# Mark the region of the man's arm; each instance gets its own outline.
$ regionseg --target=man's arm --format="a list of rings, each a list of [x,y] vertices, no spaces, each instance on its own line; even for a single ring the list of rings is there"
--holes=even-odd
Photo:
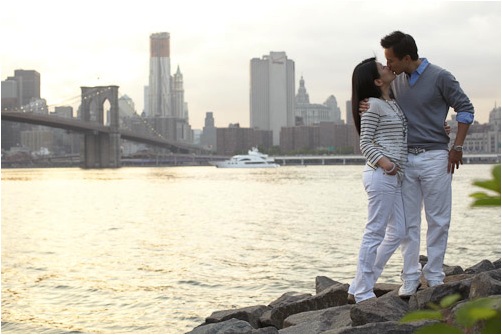
[[[470,124],[458,122],[458,129],[454,143],[453,147],[451,148],[449,152],[448,173],[454,173],[455,168],[458,169],[460,164],[463,164],[463,149],[462,147],[466,137]]]

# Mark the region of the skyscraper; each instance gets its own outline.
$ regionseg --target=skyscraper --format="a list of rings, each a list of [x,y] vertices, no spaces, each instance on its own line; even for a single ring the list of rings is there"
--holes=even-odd
[[[185,112],[184,92],[183,83],[183,76],[178,65],[177,70],[173,77],[172,94],[172,105],[173,107],[172,112],[172,116],[177,118],[184,119],[188,118]]]
[[[150,61],[149,84],[147,91],[146,89],[147,97],[146,110],[145,110],[147,117],[165,117],[172,116],[171,95],[170,61],[170,35],[166,32],[155,33],[150,36]]]
[[[27,105],[34,100],[39,100],[40,98],[41,84],[40,73],[34,70],[25,70],[19,69],[14,72],[14,77],[8,77],[6,81],[2,81],[2,106],[8,106],[12,108],[15,108]],[[6,100],[10,97],[10,101]]]
[[[270,55],[264,55],[261,59],[255,58],[251,59],[250,68],[251,81],[250,88],[250,124],[251,128],[257,128],[263,130],[272,130],[273,134],[273,145],[279,145],[280,139],[280,131],[282,127],[291,127],[295,125],[294,105],[295,103],[295,73],[294,62],[288,59],[285,52],[270,52]]]

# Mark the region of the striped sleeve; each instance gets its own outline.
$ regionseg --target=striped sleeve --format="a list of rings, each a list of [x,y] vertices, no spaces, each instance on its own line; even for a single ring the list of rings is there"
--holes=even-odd
[[[377,103],[373,101],[373,103],[370,102],[370,108],[366,112],[362,114],[361,119],[360,147],[360,150],[367,160],[368,164],[371,166],[376,167],[376,164],[384,155],[374,141],[380,118],[380,109]]]

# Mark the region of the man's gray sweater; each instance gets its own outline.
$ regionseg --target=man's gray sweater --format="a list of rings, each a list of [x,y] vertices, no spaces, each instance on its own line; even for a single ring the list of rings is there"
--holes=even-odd
[[[396,99],[407,118],[408,122],[408,146],[424,148],[428,150],[448,149],[449,137],[445,132],[444,124],[451,106],[457,114],[458,112],[474,113],[474,108],[466,94],[462,90],[458,82],[452,74],[446,70],[430,63],[425,69],[413,86],[410,86],[407,74],[403,73],[397,76],[392,85],[392,91]]]

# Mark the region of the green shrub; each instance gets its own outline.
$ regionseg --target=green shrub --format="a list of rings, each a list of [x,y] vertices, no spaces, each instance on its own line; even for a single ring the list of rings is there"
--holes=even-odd
[[[449,310],[461,297],[459,294],[453,294],[442,299],[439,305],[433,304],[429,304],[430,310],[419,310],[408,313],[400,321],[404,323],[422,320],[438,320],[439,322],[420,327],[415,333],[424,334],[455,334],[470,333],[497,334],[501,334],[501,316],[500,297],[489,297],[472,300],[465,303],[456,309],[453,320],[448,318]]]

